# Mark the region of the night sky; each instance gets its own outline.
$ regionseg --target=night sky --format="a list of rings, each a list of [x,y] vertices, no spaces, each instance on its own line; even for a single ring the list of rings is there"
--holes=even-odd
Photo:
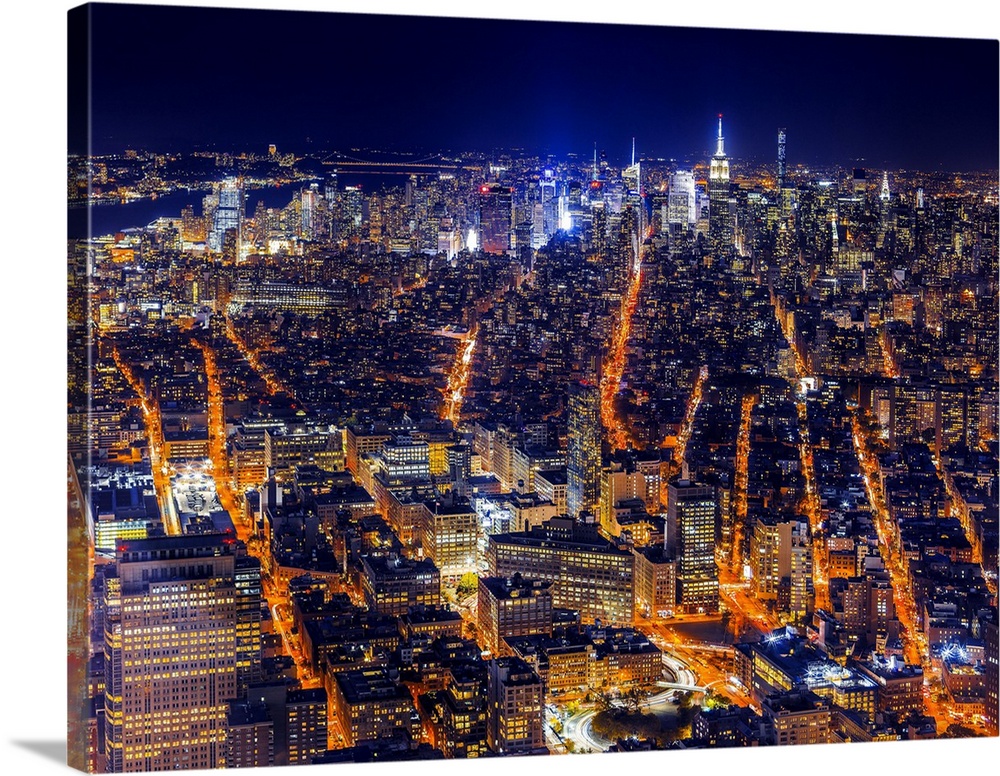
[[[626,163],[634,135],[640,153],[650,156],[702,159],[713,151],[717,114],[723,113],[727,153],[734,158],[774,159],[777,127],[786,127],[789,163],[849,163],[861,159],[874,166],[930,170],[992,170],[998,167],[998,41],[477,20],[173,7],[97,5],[93,7],[93,151],[104,154],[130,147],[179,150],[210,146],[223,150],[265,150],[268,143],[303,152],[360,147],[391,147],[402,150],[484,150],[511,148],[590,155],[595,141],[613,163]]]

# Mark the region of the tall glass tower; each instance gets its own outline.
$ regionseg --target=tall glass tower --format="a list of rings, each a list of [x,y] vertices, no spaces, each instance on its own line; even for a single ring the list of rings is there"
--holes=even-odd
[[[570,383],[568,409],[567,508],[570,515],[575,518],[584,510],[595,514],[599,504],[599,496],[601,469],[601,441],[600,392],[598,386],[589,382]]]
[[[480,247],[484,252],[502,254],[508,253],[511,241],[512,209],[512,194],[508,187],[493,183],[481,185],[479,193]]]
[[[213,225],[209,238],[209,246],[212,251],[222,251],[226,233],[230,229],[235,230],[237,245],[239,245],[244,213],[244,195],[242,181],[237,178],[227,178],[221,183],[218,193],[219,198],[217,207],[214,213]]]

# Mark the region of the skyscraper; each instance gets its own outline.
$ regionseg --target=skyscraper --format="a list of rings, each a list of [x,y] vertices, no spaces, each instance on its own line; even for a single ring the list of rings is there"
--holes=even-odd
[[[494,183],[481,185],[479,192],[479,217],[480,222],[479,245],[483,252],[503,254],[509,252],[512,220],[512,196],[510,188]]]
[[[261,565],[259,559],[248,555],[235,559],[235,582],[237,593],[237,635],[236,639],[237,693],[240,698],[246,697],[247,686],[261,680],[261,608],[262,592]]]
[[[598,386],[589,382],[570,383],[568,407],[567,505],[570,516],[577,517],[584,510],[595,514],[598,507],[601,470],[601,441],[600,394]]]
[[[671,175],[669,184],[667,221],[669,226],[678,225],[685,230],[693,226],[697,220],[697,207],[696,186],[694,176],[691,171],[683,170],[678,170]]]
[[[117,549],[117,583],[107,585],[105,639],[105,731],[106,770],[112,773],[225,767],[228,704],[237,694],[237,590],[232,539],[219,535],[188,535],[119,542]]]
[[[665,547],[668,554],[676,558],[677,609],[688,614],[717,611],[719,602],[718,572],[715,560],[715,550],[718,501],[714,487],[682,479],[668,484],[668,499]]]
[[[728,252],[733,245],[734,239],[734,228],[732,215],[730,211],[730,186],[729,161],[724,150],[724,139],[722,133],[722,115],[719,114],[716,154],[711,158],[708,184],[709,196],[709,242],[713,253],[719,255]]]
[[[230,230],[234,230],[238,249],[244,214],[244,193],[241,179],[235,178],[226,178],[220,185],[218,191],[218,205],[214,211],[212,227],[209,237],[209,248],[214,251],[221,251],[225,240],[226,233]]]
[[[787,178],[786,149],[786,132],[785,128],[779,128],[778,134],[777,179],[778,194],[781,217],[787,220],[795,206],[796,192],[795,187],[789,185]]]
[[[636,228],[639,236],[644,235],[647,223],[646,210],[642,196],[641,163],[636,160],[635,149],[635,140],[633,137],[632,148],[631,165],[625,168],[622,173],[624,191],[623,206],[631,205],[636,215]]]
[[[604,197],[604,187],[603,182],[596,180],[591,182],[589,190],[590,220],[590,228],[588,236],[588,242],[592,253],[603,258],[607,256],[608,248],[608,224],[609,220],[606,203]]]
[[[641,170],[640,163],[635,160],[635,140],[633,137],[632,148],[631,164],[622,171],[622,177],[626,195],[639,195],[641,192]]]
[[[309,188],[301,190],[301,205],[300,236],[304,239],[314,239],[318,224],[318,205],[320,197],[318,183],[312,183]]]
[[[779,192],[785,188],[786,168],[786,132],[784,128],[778,129],[778,145],[777,168],[777,184]]]

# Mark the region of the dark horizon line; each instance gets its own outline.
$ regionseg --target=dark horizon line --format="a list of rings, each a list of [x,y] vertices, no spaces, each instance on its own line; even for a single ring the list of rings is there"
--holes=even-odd
[[[276,143],[278,153],[292,153],[302,158],[317,159],[323,155],[355,149],[366,152],[418,155],[472,154],[486,156],[501,154],[514,154],[542,159],[548,155],[562,160],[574,156],[585,163],[592,158],[593,146],[584,151],[556,151],[549,147],[522,145],[482,147],[430,147],[417,144],[393,143],[375,146],[354,145],[349,143],[322,145],[309,139],[286,145]],[[129,150],[146,153],[192,154],[202,152],[266,155],[270,142],[246,142],[224,145],[211,141],[179,141],[176,146],[163,148],[154,143],[136,143],[116,146],[118,150],[104,150],[93,155],[97,157],[120,155]],[[937,167],[912,166],[902,165],[893,160],[877,160],[864,157],[855,157],[834,161],[827,159],[810,159],[790,160],[786,163],[790,169],[806,166],[829,167],[841,167],[866,163],[879,169],[913,172],[942,173],[987,173],[1000,171],[999,166],[946,168],[939,162]],[[636,159],[648,163],[685,161],[695,157],[703,158],[707,162],[713,154],[711,149],[696,152],[691,150],[685,154],[657,155],[653,152],[636,152]],[[777,153],[773,158],[759,155],[727,155],[731,163],[747,162],[754,165],[777,164]],[[628,152],[607,156],[608,163],[615,167],[625,167],[629,165]],[[597,152],[607,154],[607,148],[598,143]],[[70,153],[74,156],[89,156],[85,153]],[[614,163],[620,157],[625,160]]]

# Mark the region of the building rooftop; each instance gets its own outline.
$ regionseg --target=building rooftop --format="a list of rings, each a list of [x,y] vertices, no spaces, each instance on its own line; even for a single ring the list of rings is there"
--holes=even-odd
[[[567,485],[567,475],[565,467],[564,468],[552,469],[540,470],[535,473],[536,481],[540,477],[553,486]]]
[[[397,683],[392,677],[389,670],[384,668],[370,668],[339,672],[334,676],[337,684],[348,703],[356,704],[379,700],[394,699],[400,701],[413,698],[407,688]]]
[[[774,714],[787,713],[796,713],[816,710],[829,709],[831,704],[829,700],[822,697],[811,691],[795,691],[773,694],[764,699],[763,704],[764,709],[770,711]]]
[[[533,596],[537,596],[542,593],[548,591],[552,583],[541,580],[525,578],[519,574],[515,574],[511,577],[479,577],[480,584],[486,587],[495,598],[503,600]]]
[[[272,722],[271,716],[265,703],[249,701],[232,701],[227,714],[227,723],[230,728]]]

